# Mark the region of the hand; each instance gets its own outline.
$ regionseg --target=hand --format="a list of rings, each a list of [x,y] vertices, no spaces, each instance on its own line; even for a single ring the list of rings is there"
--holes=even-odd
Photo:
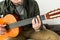
[[[3,35],[4,34],[6,30],[5,27],[7,25],[1,25],[0,23],[0,35]]]
[[[33,18],[32,22],[32,26],[35,31],[39,29],[41,26],[41,21],[39,16],[37,14],[37,18]]]

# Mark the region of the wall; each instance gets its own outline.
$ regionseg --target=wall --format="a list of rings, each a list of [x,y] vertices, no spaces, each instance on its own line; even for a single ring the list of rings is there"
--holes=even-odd
[[[46,13],[51,11],[52,10],[60,8],[60,0],[36,0],[39,5],[41,15],[47,14]],[[47,20],[42,23],[52,24],[50,25],[56,24],[60,24],[60,18],[56,18],[52,20]],[[60,10],[59,9],[59,11],[60,11]],[[60,17],[60,14],[59,15]],[[56,16],[56,15],[55,14],[55,16]]]
[[[60,0],[35,0],[38,2],[41,14],[41,15],[46,13],[47,12],[51,11],[49,10],[53,10],[59,8],[60,8]]]

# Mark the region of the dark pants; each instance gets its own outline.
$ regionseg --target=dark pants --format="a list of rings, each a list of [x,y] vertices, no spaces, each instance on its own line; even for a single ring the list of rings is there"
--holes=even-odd
[[[12,40],[28,40],[26,39],[31,38],[33,40],[59,40],[59,36],[54,32],[47,29],[43,29],[39,32],[36,32],[32,29],[28,30],[25,30],[19,35],[15,38],[9,39]]]

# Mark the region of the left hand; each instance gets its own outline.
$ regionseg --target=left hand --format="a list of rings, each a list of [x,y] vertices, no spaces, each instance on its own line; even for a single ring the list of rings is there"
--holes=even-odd
[[[37,14],[37,18],[33,18],[32,22],[32,26],[35,31],[39,29],[40,29],[41,25],[41,21],[39,16]]]

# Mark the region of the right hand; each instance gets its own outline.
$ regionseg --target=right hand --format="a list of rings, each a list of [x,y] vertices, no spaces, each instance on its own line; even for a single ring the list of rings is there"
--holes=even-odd
[[[3,35],[4,34],[6,30],[5,27],[7,25],[1,25],[0,23],[0,35]]]

